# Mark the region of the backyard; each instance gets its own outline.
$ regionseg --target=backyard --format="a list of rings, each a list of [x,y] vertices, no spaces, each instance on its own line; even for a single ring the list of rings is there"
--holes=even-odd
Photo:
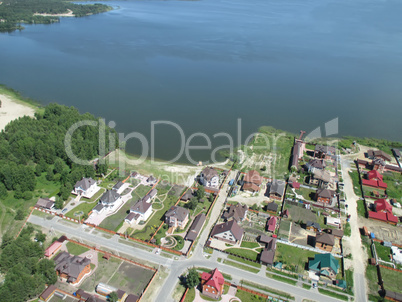
[[[89,251],[89,249],[85,247],[69,241],[66,245],[68,252],[73,255],[80,255],[88,251]]]
[[[310,258],[314,258],[317,253],[299,248],[279,243],[277,243],[277,247],[274,262],[283,262],[283,268],[290,271],[300,273],[304,273],[306,265]]]

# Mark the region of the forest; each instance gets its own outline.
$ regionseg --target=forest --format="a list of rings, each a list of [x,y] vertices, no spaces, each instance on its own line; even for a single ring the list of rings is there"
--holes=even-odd
[[[54,261],[43,258],[44,252],[41,242],[46,238],[41,232],[42,237],[41,240],[36,240],[36,242],[32,240],[34,230],[32,226],[28,226],[22,230],[20,236],[16,239],[6,235],[3,238],[1,246],[0,267],[0,271],[4,276],[4,280],[0,287],[0,302],[23,302],[35,297],[45,289],[45,284],[54,284],[57,280]]]
[[[71,2],[59,0],[3,0],[0,4],[0,32],[11,32],[17,30],[22,30],[23,28],[22,24],[47,24],[59,22],[60,18],[53,16],[47,16],[35,15],[36,13],[43,14],[59,14],[66,13],[70,10],[72,11],[75,17],[81,17],[100,13],[111,10],[112,8],[106,5],[97,3],[91,4],[76,4]]]
[[[57,200],[62,201],[67,200],[75,183],[83,177],[95,177],[96,171],[94,165],[81,165],[73,163],[67,155],[64,144],[64,139],[69,128],[78,121],[99,121],[90,113],[80,114],[76,108],[53,104],[48,104],[42,113],[35,113],[35,118],[27,117],[26,116],[10,122],[0,134],[0,200],[6,200],[11,194],[14,199],[30,200],[39,195],[35,192],[39,178],[59,185]],[[72,152],[81,159],[90,160],[99,156],[99,127],[89,126],[81,126],[72,134]],[[117,137],[114,146],[109,146],[109,140],[104,141],[106,150],[113,150],[118,146]],[[110,131],[116,132],[105,126],[105,134],[107,138]],[[105,168],[101,165],[97,165],[98,169]]]

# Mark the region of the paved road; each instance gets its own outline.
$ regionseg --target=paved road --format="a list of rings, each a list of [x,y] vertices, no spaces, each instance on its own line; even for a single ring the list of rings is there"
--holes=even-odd
[[[348,172],[350,169],[351,161],[345,157],[342,157],[341,164],[344,183],[344,191],[346,195],[346,201],[348,205],[348,211],[351,216],[350,221],[351,231],[351,235],[348,241],[353,257],[354,281],[355,301],[367,301],[367,295],[365,275],[366,255],[363,250],[362,247],[358,222],[357,205],[357,200],[360,198],[354,194],[353,183]]]
[[[222,189],[208,223],[200,237],[191,258],[187,259],[172,260],[156,254],[119,242],[118,237],[115,236],[109,239],[99,235],[88,232],[88,227],[84,225],[78,225],[64,221],[60,217],[55,217],[51,220],[33,215],[29,217],[28,222],[50,229],[52,228],[64,234],[68,237],[80,238],[97,246],[106,248],[150,262],[170,268],[169,275],[157,295],[156,301],[173,301],[172,294],[179,278],[188,268],[195,267],[218,268],[223,272],[232,275],[234,281],[247,280],[259,284],[268,286],[288,293],[296,297],[296,301],[302,301],[303,298],[311,299],[319,302],[324,301],[333,302],[338,300],[325,295],[321,295],[316,289],[307,290],[300,287],[293,286],[267,277],[263,270],[258,274],[251,273],[240,269],[217,262],[216,255],[210,259],[206,259],[203,254],[203,244],[207,239],[211,228],[217,219],[224,204],[226,196],[227,184]]]

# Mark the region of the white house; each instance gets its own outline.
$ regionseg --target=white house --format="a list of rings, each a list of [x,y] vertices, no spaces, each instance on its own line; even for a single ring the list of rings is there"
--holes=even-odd
[[[218,224],[214,227],[211,233],[211,237],[212,237],[219,240],[233,244],[240,243],[242,239],[244,233],[243,229],[239,226],[235,220],[231,220],[224,223]]]
[[[216,188],[219,186],[219,177],[218,173],[214,168],[210,167],[205,167],[201,172],[199,178],[200,183],[205,186],[207,187],[211,187]]]
[[[129,186],[129,184],[128,183],[124,183],[121,181],[120,181],[114,185],[112,189],[113,190],[117,192],[118,194],[122,194],[126,188],[127,189]]]
[[[339,218],[336,218],[329,216],[327,217],[326,218],[326,224],[332,226],[339,227],[341,224],[341,222]]]
[[[157,194],[157,189],[152,189],[147,195],[142,198],[142,200],[148,203],[149,203],[154,199]]]
[[[99,214],[105,211],[113,211],[113,209],[117,207],[122,201],[120,194],[113,190],[107,190],[101,197],[98,203],[93,209],[92,211]]]
[[[72,192],[72,194],[79,195],[80,195],[87,198],[91,198],[94,194],[100,190],[100,189],[97,185],[96,181],[91,178],[82,178],[81,180],[76,183]]]
[[[392,255],[394,262],[398,264],[402,264],[402,250],[395,246],[392,246],[391,249]]]
[[[141,221],[145,221],[151,216],[152,212],[152,204],[147,202],[142,199],[135,204],[135,205],[130,208],[130,212],[126,218],[125,217],[125,222],[130,223],[128,224],[136,223],[136,224]]]

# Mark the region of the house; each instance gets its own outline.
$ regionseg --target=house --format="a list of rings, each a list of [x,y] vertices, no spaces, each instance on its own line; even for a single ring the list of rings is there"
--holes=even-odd
[[[391,249],[392,258],[395,263],[398,264],[402,265],[402,250],[400,249],[396,246],[392,246]]]
[[[270,239],[266,240],[265,238],[266,243],[266,247],[263,250],[260,255],[260,263],[262,263],[264,265],[272,265],[274,261],[275,254],[276,248],[276,238],[271,237],[267,237]]]
[[[330,204],[332,201],[333,196],[334,198],[334,194],[331,190],[327,189],[323,189],[321,188],[317,190],[315,197],[316,197],[316,201],[319,202],[326,204]]]
[[[219,299],[221,296],[223,292],[224,287],[224,283],[225,281],[222,275],[217,268],[208,273],[204,271],[201,275],[201,280],[202,294],[211,298],[215,299]]]
[[[136,224],[140,222],[141,221],[145,221],[151,216],[152,212],[152,204],[147,202],[142,199],[135,204],[135,205],[130,208],[130,212],[125,219],[125,222],[131,224],[135,222]]]
[[[244,231],[243,230],[237,223],[234,219],[229,221],[215,225],[216,226],[212,229],[211,236],[212,237],[219,240],[233,244],[240,243],[242,239]]]
[[[228,209],[228,210],[224,212],[223,217],[226,220],[230,220],[228,219],[232,218],[238,222],[239,222],[243,221],[246,217],[248,210],[248,206],[246,205],[237,204],[235,205],[231,205]]]
[[[289,218],[290,217],[290,213],[288,209],[285,209],[283,213],[282,212],[282,217],[285,218]]]
[[[305,150],[305,142],[304,142],[300,139],[296,139],[295,137],[294,144],[292,149],[291,162],[291,167],[294,167],[296,170],[298,167],[299,159],[300,161],[303,157],[303,154]]]
[[[379,170],[372,170],[367,173],[367,179],[363,178],[362,180],[362,184],[368,186],[375,188],[387,189],[387,184],[383,182],[383,177],[380,173]]]
[[[319,223],[310,221],[307,221],[306,225],[306,229],[309,230],[316,232],[321,232],[321,228]]]
[[[103,212],[104,211],[110,210],[121,201],[121,197],[119,193],[118,193],[114,190],[107,190],[101,197],[97,205],[94,207],[92,211],[99,214]]]
[[[40,297],[40,301],[44,301],[46,302],[51,300],[57,289],[54,285],[50,285],[41,293]]]
[[[335,239],[334,235],[329,234],[325,233],[320,233],[316,235],[316,242],[315,247],[325,251],[331,252],[335,243]]]
[[[373,170],[377,170],[381,172],[382,172],[390,165],[386,165],[385,161],[383,159],[379,158],[374,158],[371,163],[369,168],[371,168]]]
[[[82,279],[85,275],[90,273],[91,269],[90,268],[91,261],[89,258],[71,255],[67,252],[60,252],[54,259],[56,272],[59,277],[74,285],[80,283]]]
[[[274,202],[271,202],[267,204],[266,207],[267,212],[273,213],[276,214],[278,209],[278,204]]]
[[[181,198],[181,200],[186,202],[190,200],[193,196],[193,193],[191,189],[188,189],[185,193]]]
[[[80,181],[76,182],[76,183],[72,192],[73,194],[78,195],[79,195],[90,198],[100,189],[97,185],[96,181],[91,178],[82,178]]]
[[[155,189],[152,189],[141,199],[145,202],[149,203],[154,199],[157,194],[157,189],[153,188]]]
[[[116,191],[118,194],[122,194],[126,188],[127,189],[129,186],[129,184],[128,183],[124,183],[121,181],[117,182],[113,187],[112,190]]]
[[[325,160],[323,159],[319,159],[316,158],[312,159],[305,165],[308,171],[308,172],[312,172],[316,169],[320,169],[321,170],[325,169],[326,165]]]
[[[97,297],[89,293],[88,293],[81,289],[79,289],[75,292],[75,296],[81,300],[79,301],[94,302],[104,302],[104,300]],[[119,302],[122,300],[118,300]]]
[[[368,218],[372,219],[386,222],[390,224],[396,225],[398,222],[398,218],[392,214],[392,206],[384,199],[379,199],[374,202],[374,210],[376,211],[368,211]]]
[[[331,226],[338,227],[338,229],[341,225],[341,221],[340,218],[333,217],[329,216],[328,216],[324,219],[326,220],[326,224]]]
[[[379,158],[385,161],[392,161],[392,157],[388,154],[385,152],[381,150],[368,150],[368,157],[372,159]]]
[[[259,192],[262,181],[263,180],[259,173],[255,170],[252,170],[247,173],[246,174],[243,179],[243,191]]]
[[[326,229],[325,232],[327,232],[327,233],[335,236],[335,238],[342,239],[344,235],[344,231],[339,229]]]
[[[66,236],[61,236],[61,237],[50,245],[45,251],[45,257],[50,258],[59,251],[64,242],[67,238]]]
[[[129,294],[126,299],[125,302],[137,302],[139,299],[139,297],[133,294]]]
[[[170,226],[168,227],[173,227],[182,229],[187,225],[189,218],[189,210],[182,207],[176,206],[172,206],[165,214],[165,222]]]
[[[208,187],[215,187],[215,188],[219,186],[219,175],[218,173],[214,168],[210,167],[205,167],[201,172],[199,178],[200,183],[205,186]]]
[[[312,172],[311,176],[310,174],[309,184],[312,185],[316,186],[319,188],[328,188],[332,183],[333,185],[334,181],[331,176],[329,172],[324,170],[314,169]]]
[[[331,159],[331,157],[336,156],[336,148],[331,146],[318,145],[318,143],[315,147],[314,153],[314,157],[324,159]]]
[[[148,177],[147,180],[148,185],[152,185],[156,183],[157,181],[157,179],[152,175]]]
[[[117,302],[121,302],[126,301],[127,294],[124,290],[118,289],[116,292],[118,298]]]
[[[392,150],[391,148],[391,150],[396,158],[401,158],[401,151],[398,149],[393,148]]]
[[[192,224],[186,235],[185,240],[195,241],[206,219],[206,217],[204,213],[201,213],[197,215]]]
[[[298,190],[299,188],[300,190],[300,183],[296,181],[291,181],[293,182],[288,182],[289,185],[293,188]]]
[[[331,279],[336,279],[336,275],[338,274],[339,267],[339,263],[337,259],[331,254],[330,253],[326,253],[324,254],[316,254],[314,258],[314,259],[309,261],[308,266],[309,270],[316,273],[318,275],[327,277]]]
[[[275,232],[277,221],[277,217],[275,216],[271,216],[267,222],[267,230],[270,232]]]
[[[269,198],[281,201],[284,195],[286,183],[285,181],[274,179],[276,180],[273,180],[269,187]]]
[[[48,210],[52,210],[54,207],[55,202],[47,198],[39,198],[35,206],[36,208],[40,208]]]

